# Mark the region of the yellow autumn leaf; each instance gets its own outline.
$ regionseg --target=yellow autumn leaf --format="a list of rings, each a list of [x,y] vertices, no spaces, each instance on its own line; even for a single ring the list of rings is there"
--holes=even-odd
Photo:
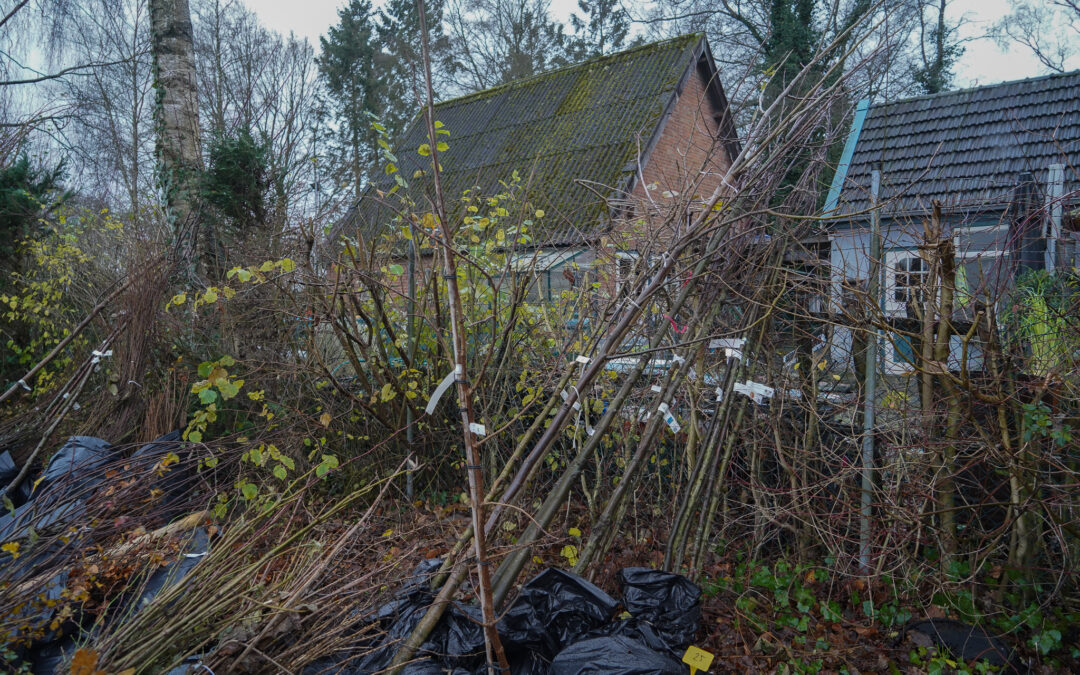
[[[572,545],[565,545],[562,549],[560,553],[562,557],[566,558],[570,566],[576,566],[578,559],[578,550],[576,546]]]
[[[324,412],[319,419],[320,424],[325,427],[328,427],[332,419],[331,415],[327,412]]]
[[[581,530],[575,527],[571,527],[568,531],[569,535],[578,538],[582,536]]]

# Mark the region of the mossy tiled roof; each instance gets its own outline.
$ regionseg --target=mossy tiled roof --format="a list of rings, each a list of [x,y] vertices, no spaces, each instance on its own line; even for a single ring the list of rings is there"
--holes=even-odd
[[[534,206],[547,212],[540,231],[533,231],[538,244],[577,243],[598,233],[605,223],[607,199],[626,186],[635,169],[638,151],[644,151],[685,77],[702,53],[704,37],[692,34],[624,51],[436,104],[435,116],[451,134],[439,138],[448,142],[449,149],[439,154],[447,205],[469,188],[479,187],[482,195],[500,191],[499,180],[509,180],[515,171],[531,185],[526,196]],[[418,202],[432,198],[430,179],[413,177],[416,170],[430,167],[429,158],[418,155],[415,149],[428,142],[424,117],[419,114],[395,147],[399,166]],[[382,227],[389,214],[366,197],[353,213],[353,227],[359,218],[361,229],[371,232]],[[386,191],[394,184],[388,176],[372,187]]]
[[[927,214],[932,199],[939,199],[948,210],[964,213],[1000,212],[1009,202],[1021,172],[1033,172],[1039,181],[1046,181],[1047,166],[1060,162],[1074,167],[1080,161],[1080,71],[1076,71],[872,105],[858,134],[849,169],[834,180],[842,181],[837,214],[859,213],[870,207],[871,172],[876,165],[881,171],[881,199],[886,215]]]

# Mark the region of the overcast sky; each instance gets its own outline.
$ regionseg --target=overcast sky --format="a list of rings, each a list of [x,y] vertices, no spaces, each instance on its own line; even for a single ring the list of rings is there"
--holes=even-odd
[[[1009,51],[1002,51],[992,40],[978,39],[965,43],[966,50],[956,68],[956,85],[965,87],[1030,77],[1046,73],[1036,59],[1022,47],[1015,46]],[[318,48],[318,37],[337,21],[337,10],[347,0],[242,0],[257,12],[268,27],[283,33],[293,32],[306,38]],[[950,8],[954,17],[963,17],[962,37],[970,39],[981,34],[1008,12],[1009,0],[953,0]],[[577,6],[576,0],[552,0],[552,13],[564,21]]]

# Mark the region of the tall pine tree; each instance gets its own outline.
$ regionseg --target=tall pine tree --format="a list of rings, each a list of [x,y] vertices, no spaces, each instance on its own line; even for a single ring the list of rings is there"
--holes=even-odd
[[[372,5],[368,0],[350,0],[348,5],[339,10],[339,23],[329,29],[327,36],[320,38],[322,53],[318,60],[318,65],[334,105],[334,113],[338,123],[340,140],[346,155],[345,166],[338,166],[351,182],[355,198],[359,199],[366,177],[377,159],[377,138],[370,126],[371,120],[368,113],[379,115],[385,90],[376,70],[379,52],[375,34]]]
[[[578,0],[578,7],[582,14],[573,13],[569,19],[574,32],[569,50],[572,57],[577,61],[618,51],[627,46],[630,29],[630,18],[619,0]]]
[[[376,69],[383,85],[384,105],[379,117],[393,139],[402,132],[419,108],[419,93],[423,84],[423,69],[421,61],[421,34],[415,0],[388,0],[377,16],[376,35],[381,51],[376,60]],[[452,68],[449,41],[443,31],[443,0],[426,0],[425,5],[428,26],[429,50],[437,96],[441,82]]]

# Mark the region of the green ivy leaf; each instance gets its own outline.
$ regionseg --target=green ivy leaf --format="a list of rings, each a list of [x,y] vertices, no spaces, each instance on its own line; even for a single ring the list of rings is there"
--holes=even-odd
[[[287,472],[284,466],[279,464],[274,467],[273,472],[274,476],[283,481],[285,481],[287,477]]]
[[[422,156],[430,156],[431,152],[431,148],[429,144],[425,143],[420,145],[417,150],[418,154]]]
[[[257,486],[251,483],[244,483],[241,488],[241,492],[245,499],[250,501],[256,497],[258,493],[258,489]]]
[[[216,401],[218,394],[214,391],[212,389],[206,388],[197,393],[200,401],[203,405],[207,405]]]
[[[188,440],[195,443],[199,443],[202,442],[202,436],[201,432],[197,430],[194,430],[188,433]]]

